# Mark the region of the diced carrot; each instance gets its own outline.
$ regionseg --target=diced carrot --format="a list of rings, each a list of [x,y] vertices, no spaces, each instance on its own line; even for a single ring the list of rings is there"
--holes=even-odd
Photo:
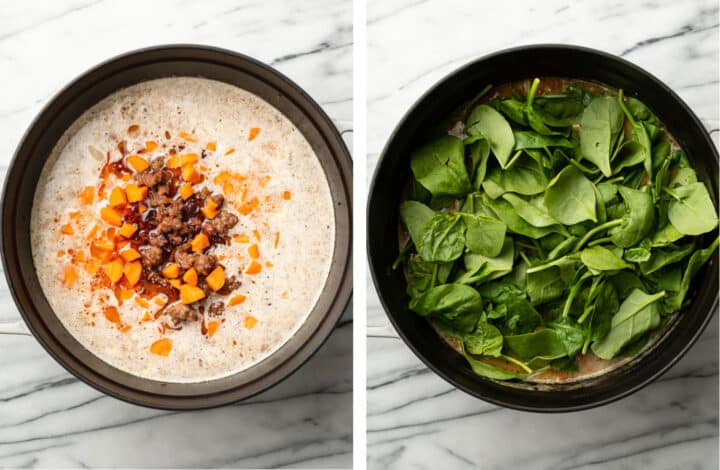
[[[138,212],[142,214],[149,208],[144,204],[140,203],[138,206]]]
[[[274,266],[272,262],[271,261],[267,261],[266,260],[265,265],[268,268],[272,268]]]
[[[214,184],[219,185],[221,185],[226,182],[230,180],[232,176],[230,172],[226,171],[221,171],[213,180]]]
[[[183,275],[183,281],[188,284],[193,286],[197,286],[198,280],[198,276],[197,271],[193,268],[188,269]]]
[[[256,325],[258,321],[254,316],[250,315],[248,315],[244,320],[244,326],[249,329],[252,329]]]
[[[151,152],[157,149],[158,147],[158,143],[154,141],[146,141],[145,143],[145,147],[148,152]]]
[[[93,258],[91,258],[85,265],[85,269],[88,274],[93,275],[95,275],[100,268],[100,260]]]
[[[117,211],[110,207],[104,207],[100,209],[100,214],[102,219],[109,224],[115,226],[121,226],[122,222],[122,218],[121,214],[117,212]]]
[[[137,230],[138,228],[136,225],[127,223],[123,223],[119,230],[118,229],[118,234],[126,238],[131,238]]]
[[[227,150],[224,155],[226,156],[231,154],[235,152],[235,149],[233,148],[231,148]]]
[[[131,286],[135,286],[139,281],[142,274],[142,265],[140,261],[134,261],[129,263],[124,266],[124,273],[126,278]]]
[[[257,244],[253,244],[248,247],[248,252],[251,259],[255,259],[259,258],[259,250]]]
[[[246,296],[241,294],[239,294],[234,296],[229,299],[228,305],[233,306],[241,304],[246,300]]]
[[[262,265],[256,261],[252,260],[254,261],[251,261],[245,272],[252,275],[260,273],[262,269]]]
[[[260,183],[259,181],[261,187],[264,187],[270,182],[271,178],[269,175],[267,175],[262,178],[261,177]]]
[[[122,323],[119,312],[117,308],[113,306],[105,307],[103,312],[106,319],[111,322],[119,325]]]
[[[227,182],[223,184],[222,189],[223,193],[227,196],[234,194],[235,190],[234,186],[229,182]]]
[[[203,178],[201,174],[197,172],[192,164],[182,166],[182,177],[184,181],[194,184],[201,182]]]
[[[173,279],[178,277],[180,273],[180,271],[179,266],[175,263],[170,263],[163,268],[162,271],[163,276],[164,276],[169,279]]]
[[[180,166],[185,166],[185,165],[197,163],[199,160],[199,156],[195,153],[188,153],[180,156]]]
[[[61,257],[65,255],[66,254],[65,250],[58,250],[56,254],[58,256],[56,257]]]
[[[139,202],[144,200],[147,196],[148,187],[143,186],[138,186],[131,183],[126,186],[125,190],[127,197],[128,202],[133,203]]]
[[[216,217],[218,213],[218,205],[212,198],[207,198],[205,206],[201,210],[207,219],[212,219]]]
[[[216,151],[216,143],[214,142],[208,142],[206,146],[206,149],[210,151]]]
[[[184,140],[188,141],[189,142],[197,142],[197,138],[192,135],[187,133],[183,131],[181,131],[180,133],[179,131],[179,136]]]
[[[180,288],[180,294],[181,300],[183,304],[190,304],[205,298],[205,292],[198,287],[191,285],[187,284],[183,284]]]
[[[291,192],[289,191],[284,191],[283,194],[283,199],[286,200],[290,200],[291,198]]]
[[[137,172],[141,172],[146,170],[150,166],[149,162],[145,159],[137,155],[134,154],[127,157],[127,161],[130,166]]]
[[[127,204],[127,199],[125,194],[122,188],[116,186],[112,190],[110,194],[109,201],[109,206],[114,207],[119,206]]]
[[[180,197],[184,200],[186,200],[193,195],[194,191],[191,184],[189,183],[184,183],[181,187],[179,191]]]
[[[80,263],[84,262],[86,258],[86,255],[84,251],[80,250],[75,253],[73,257],[73,262],[77,264]]]
[[[91,251],[93,247],[97,250],[104,251],[111,251],[115,249],[115,246],[112,240],[104,239],[100,239],[94,241],[91,246]]]
[[[163,306],[166,304],[167,304],[168,299],[166,297],[162,296],[156,296],[154,299],[154,303],[159,306]]]
[[[161,356],[165,356],[165,357],[169,355],[172,349],[172,341],[168,338],[163,338],[156,341],[150,346],[150,352],[157,355]]]
[[[192,251],[196,253],[202,252],[206,248],[210,246],[209,238],[202,232],[201,232],[192,239],[191,244]]]
[[[222,267],[218,266],[210,273],[206,276],[205,281],[207,284],[213,291],[217,291],[223,287],[225,283],[225,273]]]
[[[61,233],[67,235],[72,235],[74,234],[74,230],[72,226],[70,224],[66,224],[61,227]]]
[[[237,234],[233,236],[233,240],[240,243],[247,243],[251,240],[250,239],[247,235],[241,234]]]
[[[108,277],[112,283],[116,283],[122,278],[123,272],[123,266],[122,262],[118,259],[114,259],[108,263],[103,266],[103,270]]]
[[[100,227],[96,224],[94,224],[94,225],[91,229],[86,236],[86,239],[89,240],[93,239],[95,236],[99,228]]]
[[[87,205],[92,204],[94,199],[94,192],[95,188],[92,186],[87,186],[80,192],[79,197],[82,204]]]
[[[173,156],[169,157],[166,163],[166,166],[171,169],[179,168],[181,166],[180,163],[180,157],[177,155],[171,155]]]
[[[150,313],[146,311],[146,313],[145,311],[141,320],[143,322],[151,321],[153,318],[150,314]]]
[[[139,125],[134,124],[128,127],[128,133],[131,134],[135,134],[140,130]]]
[[[276,232],[275,237],[274,244],[274,248],[277,248],[279,244],[280,236],[280,232]]]
[[[73,287],[73,286],[77,280],[78,276],[77,272],[74,266],[71,265],[66,267],[64,274],[63,283],[66,287]]]
[[[212,337],[217,331],[220,325],[220,322],[216,321],[209,321],[207,325],[207,332],[209,337]]]
[[[259,234],[258,230],[254,229],[252,233],[253,233],[253,235],[256,239],[256,240],[260,241],[261,239],[260,232]]]
[[[260,128],[251,128],[249,133],[248,140],[251,141],[255,139],[258,135],[260,132]]]
[[[125,250],[120,253],[120,256],[127,262],[131,262],[136,260],[140,258],[142,256],[141,255],[137,250],[133,248],[128,248],[130,249]]]
[[[78,221],[81,215],[79,211],[71,211],[73,212],[69,212],[68,215],[69,216],[71,220]]]
[[[122,180],[126,182],[131,180],[130,179],[132,178],[130,174],[124,173],[123,173],[121,177]]]
[[[129,299],[133,297],[134,293],[134,291],[129,289],[126,289],[122,288],[119,295],[120,299],[124,301]]]
[[[180,289],[182,283],[181,282],[179,279],[172,279],[168,281],[174,288],[179,289]]]
[[[131,330],[132,326],[130,325],[122,325],[120,328],[120,332],[124,334]]]
[[[140,297],[135,297],[135,300],[138,305],[143,308],[147,308],[146,309],[150,307],[149,303],[144,299]]]

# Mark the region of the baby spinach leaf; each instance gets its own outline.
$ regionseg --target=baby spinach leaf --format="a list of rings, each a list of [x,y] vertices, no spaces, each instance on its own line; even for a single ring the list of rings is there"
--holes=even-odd
[[[515,194],[507,193],[502,197],[510,203],[519,216],[532,226],[539,227],[545,227],[559,224],[549,213],[545,206],[543,197],[539,196],[533,197],[528,201]]]
[[[596,165],[607,178],[613,174],[610,165],[610,157],[617,139],[621,132],[624,119],[623,112],[615,98],[610,96],[599,96],[591,100],[589,105],[585,108],[581,120],[580,146],[583,157]]]
[[[683,304],[686,295],[690,287],[690,283],[699,270],[710,258],[718,246],[720,238],[716,238],[707,248],[696,250],[690,258],[683,274],[680,289],[668,298],[665,303],[669,312],[679,311]]]
[[[531,195],[542,193],[547,185],[548,181],[543,171],[534,160],[526,156],[521,156],[514,164],[504,171],[496,167],[490,170],[482,187],[488,195],[494,199],[505,193],[510,192],[526,195]]]
[[[591,341],[599,341],[605,338],[610,330],[612,318],[619,311],[619,300],[617,292],[612,283],[604,282],[600,288],[600,292],[596,300],[594,314],[589,323]]]
[[[576,224],[585,220],[597,221],[596,212],[596,197],[593,185],[578,169],[572,166],[567,166],[550,181],[545,192],[544,202],[551,216],[563,224],[568,225]]]
[[[646,105],[639,100],[633,97],[626,98],[625,104],[631,114],[635,120],[640,121],[645,121],[652,124],[656,125],[660,125],[660,121],[658,119],[650,110]]]
[[[498,111],[487,105],[481,104],[474,109],[468,118],[466,124],[466,132],[470,135],[483,135],[487,140],[494,155],[502,167],[505,168],[510,158],[514,145],[514,139],[511,127],[507,121]]]
[[[625,212],[622,218],[622,224],[616,227],[612,228],[609,232],[612,242],[619,247],[630,247],[641,241],[649,232],[652,229],[654,217],[654,208],[652,197],[649,193],[633,189],[623,186],[619,186],[619,191],[625,203]]]
[[[472,162],[470,176],[472,183],[472,187],[477,190],[482,184],[485,178],[490,149],[487,139],[483,138],[478,138],[474,141],[465,145],[469,147],[469,155]],[[474,136],[469,139],[473,139],[479,136]]]
[[[421,147],[411,155],[411,168],[416,180],[435,196],[461,196],[470,191],[470,181],[466,169],[464,159],[464,149],[462,140],[448,135],[439,138]]]
[[[656,302],[665,296],[664,291],[651,295],[647,294],[641,290],[635,289],[621,305],[618,311],[612,318],[610,331],[604,339],[592,344],[592,350],[599,357],[603,359],[612,359],[627,345],[648,331],[660,325],[660,317]]]
[[[483,204],[487,207],[491,209],[494,215],[505,223],[509,231],[529,237],[534,239],[538,239],[555,232],[562,233],[566,233],[566,230],[561,225],[555,225],[544,227],[536,227],[531,225],[522,218],[518,214],[510,203],[503,199],[492,199],[485,194],[483,196]]]
[[[590,270],[595,272],[613,270],[631,269],[632,266],[616,255],[610,250],[599,245],[583,250],[580,254],[580,259]]]
[[[464,264],[466,272],[458,277],[454,282],[466,284],[471,284],[485,282],[505,275],[512,271],[514,254],[514,245],[511,237],[506,237],[499,255],[491,258],[478,254],[470,253],[466,253],[464,257]]]
[[[435,213],[432,209],[419,202],[413,201],[406,201],[400,204],[400,216],[407,229],[414,244],[418,246],[422,237],[425,228],[430,220],[434,217]]]
[[[646,238],[641,241],[640,243],[633,247],[626,250],[625,249],[624,258],[626,261],[631,262],[642,263],[647,261],[652,257],[651,248],[651,241]]]
[[[566,284],[561,276],[560,269],[555,266],[545,270],[533,273],[527,275],[527,293],[533,305],[536,306],[558,298],[562,295],[566,288]]]
[[[492,106],[509,118],[511,121],[524,126],[529,126],[525,112],[525,103],[515,99],[509,99],[505,100],[499,100],[492,102]]]
[[[563,345],[567,356],[574,357],[582,348],[585,341],[585,335],[583,331],[574,320],[562,318],[548,324],[548,327],[555,331],[557,337]]]
[[[478,254],[491,258],[499,255],[502,249],[505,239],[506,225],[502,222],[494,218],[471,214],[462,214],[465,225],[467,227],[466,236],[466,244],[469,251]]]
[[[542,318],[539,314],[527,300],[523,291],[511,283],[505,282],[496,282],[481,287],[480,289],[493,304],[496,309],[498,305],[504,305],[504,311],[506,311],[504,328],[508,331],[514,334],[521,334],[531,332],[538,326],[542,324]]]
[[[445,283],[452,268],[452,264],[448,263],[439,264],[425,261],[418,257],[414,257],[409,260],[408,264],[411,282],[409,282],[408,291],[412,298],[437,285]]]
[[[694,243],[690,243],[678,247],[658,249],[654,251],[647,261],[640,263],[640,270],[645,275],[651,274],[666,266],[680,261],[691,254],[695,247]]]
[[[411,299],[409,308],[424,317],[435,317],[441,319],[459,331],[468,332],[473,330],[482,313],[482,298],[476,290],[469,286],[458,284],[445,284],[434,287]]]
[[[504,336],[506,350],[515,357],[535,368],[544,366],[550,361],[567,355],[567,350],[564,343],[560,338],[556,331],[552,329],[544,329],[530,333]]]
[[[666,246],[682,238],[684,235],[677,230],[672,224],[667,223],[664,227],[653,234],[652,239],[652,247]]]
[[[526,131],[517,130],[513,131],[514,139],[514,150],[540,149],[552,147],[574,148],[574,144],[564,137],[556,136],[542,135],[534,131]]]
[[[631,125],[631,139],[628,146],[632,149],[627,159],[632,161],[626,166],[631,166],[637,163],[642,162],[649,178],[652,179],[653,173],[651,139],[645,126],[652,128],[653,138],[657,132],[657,128],[650,123],[636,120],[626,105],[623,96],[623,91],[620,90],[618,96],[619,105],[626,115]]]
[[[536,77],[531,84],[526,100],[525,107],[525,112],[529,126],[538,133],[544,135],[561,135],[562,133],[554,131],[547,127],[540,114],[536,113],[533,107],[533,102],[540,80]]]
[[[653,146],[652,151],[652,156],[653,168],[657,169],[661,167],[664,161],[670,157],[671,147],[670,143],[666,140],[661,140]]]
[[[460,214],[451,214],[439,213],[434,216],[426,225],[422,232],[419,242],[417,245],[418,254],[425,260],[435,262],[447,262],[452,261],[460,257],[464,250],[466,241],[465,234],[466,228]]]
[[[668,217],[672,225],[681,233],[687,235],[699,235],[710,231],[718,226],[718,220],[717,213],[706,187],[703,183],[697,182],[685,186],[681,186],[671,189],[665,188],[665,191],[675,199],[669,203],[668,210]]]
[[[497,367],[489,363],[472,357],[466,351],[462,351],[471,368],[476,375],[496,380],[501,380],[522,379],[528,376],[528,373],[519,373],[506,369]]]
[[[695,171],[691,168],[678,168],[675,172],[674,177],[671,178],[669,186],[671,188],[682,186],[687,186],[697,182],[697,176]]]
[[[584,109],[582,91],[568,90],[567,94],[551,95],[545,95],[535,98],[533,105],[534,111],[547,125],[558,127],[567,127],[579,122]]]
[[[464,335],[464,349],[468,352],[475,355],[481,355],[495,357],[499,357],[503,346],[503,336],[497,328],[486,321],[480,320],[474,332]]]

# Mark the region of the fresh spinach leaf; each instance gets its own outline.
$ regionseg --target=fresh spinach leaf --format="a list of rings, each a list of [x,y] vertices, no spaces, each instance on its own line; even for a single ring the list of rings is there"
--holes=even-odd
[[[672,189],[666,188],[664,190],[674,198],[669,204],[668,209],[668,217],[672,225],[681,233],[687,235],[699,235],[710,231],[714,229],[718,226],[718,220],[717,213],[706,187],[703,183],[698,182],[689,184],[685,186],[679,186]]]
[[[449,262],[459,258],[463,253],[466,241],[465,233],[466,229],[465,225],[460,214],[452,214],[438,213],[427,224],[422,232],[419,242],[417,245],[418,254],[426,261],[438,262]]]
[[[504,223],[496,219],[474,214],[462,214],[463,220],[467,229],[466,232],[466,243],[468,251],[491,258],[498,256],[502,249],[505,240],[506,226]]]
[[[416,150],[411,156],[411,168],[416,180],[434,196],[460,196],[469,192],[471,187],[464,160],[464,147],[461,139],[448,135],[437,139]]]
[[[400,216],[407,229],[414,244],[418,246],[422,237],[423,233],[429,222],[435,215],[434,211],[422,203],[415,201],[406,201],[400,204]]]
[[[649,232],[652,229],[654,217],[654,207],[652,197],[648,192],[641,191],[623,186],[618,187],[625,204],[625,212],[622,218],[622,224],[616,227],[612,228],[609,232],[612,241],[616,246],[623,247],[631,247],[641,241]]]
[[[507,193],[502,196],[506,201],[510,203],[519,216],[532,226],[539,227],[546,227],[559,224],[549,213],[544,203],[544,198],[540,196],[532,197],[529,201],[513,193]]]
[[[474,355],[479,355],[495,357],[500,357],[504,342],[502,333],[496,327],[485,321],[480,320],[474,332],[465,335],[463,341],[465,350]]]
[[[533,305],[536,306],[561,297],[567,286],[561,275],[559,267],[555,266],[548,269],[527,275],[527,293]]]
[[[596,210],[596,196],[593,184],[574,166],[568,166],[555,176],[549,183],[545,192],[544,203],[553,218],[566,225],[576,224],[585,220],[597,221]]]
[[[573,148],[576,146],[565,137],[543,135],[533,131],[514,130],[513,132],[514,138],[514,150],[541,149],[552,147]]]
[[[512,130],[508,122],[498,111],[487,105],[481,104],[474,109],[468,118],[466,124],[466,132],[470,135],[481,135],[486,138],[492,151],[502,168],[506,167],[512,153],[514,145],[514,139]]]
[[[632,269],[632,266],[615,254],[610,250],[599,245],[583,250],[580,254],[580,260],[591,270],[596,272],[612,270]]]
[[[623,112],[615,98],[610,96],[600,96],[592,99],[589,105],[584,110],[581,120],[580,146],[583,158],[588,160],[596,165],[607,178],[613,174],[610,165],[610,157],[616,141],[622,130],[624,118]]]
[[[434,317],[439,318],[459,331],[466,332],[473,331],[482,314],[483,305],[481,296],[476,290],[469,286],[458,284],[445,284],[434,287],[411,299],[409,308],[423,317]]]
[[[560,358],[567,355],[567,350],[565,345],[555,330],[551,329],[544,329],[534,332],[517,335],[506,335],[504,339],[506,350],[515,357],[526,363],[533,368],[537,368],[542,367],[552,360]]]

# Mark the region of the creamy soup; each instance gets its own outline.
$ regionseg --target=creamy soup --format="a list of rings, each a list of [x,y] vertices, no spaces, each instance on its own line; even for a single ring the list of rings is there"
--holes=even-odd
[[[335,237],[333,206],[325,174],[309,143],[288,119],[262,99],[237,87],[208,79],[176,77],[149,81],[116,92],[87,111],[64,133],[45,165],[35,194],[31,225],[34,264],[44,293],[63,325],[85,348],[114,367],[143,378],[173,382],[194,382],[219,378],[246,369],[272,354],[294,334],[316,303],[329,271]]]

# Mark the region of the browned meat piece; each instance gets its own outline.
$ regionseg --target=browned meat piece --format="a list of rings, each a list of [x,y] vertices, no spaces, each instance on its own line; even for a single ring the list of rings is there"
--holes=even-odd
[[[224,200],[224,196],[221,194],[212,194],[212,195],[208,197],[215,202],[219,209],[223,204]]]
[[[165,159],[162,157],[155,157],[151,162],[151,169],[155,171],[161,170],[164,167],[165,163]]]
[[[143,265],[152,267],[158,265],[162,262],[163,254],[163,250],[155,246],[147,246],[140,248],[140,252]]]
[[[170,242],[172,246],[177,246],[183,243],[184,239],[182,236],[176,233],[169,233],[168,232],[167,237]]]
[[[225,210],[221,210],[215,218],[210,220],[206,220],[203,225],[203,231],[210,237],[219,236],[223,236],[238,223],[239,220],[237,216]]]
[[[185,321],[197,320],[198,316],[197,311],[187,305],[180,303],[177,303],[170,305],[165,309],[165,313],[169,315],[172,319],[175,324],[181,323]]]
[[[208,308],[208,314],[212,316],[216,316],[220,315],[224,312],[225,304],[221,301],[218,301],[211,303]]]
[[[162,233],[166,233],[174,232],[178,231],[182,229],[183,225],[181,217],[177,216],[178,217],[162,217],[160,221],[157,226],[157,230]]]
[[[148,236],[149,244],[156,247],[162,248],[166,246],[168,242],[167,238],[162,234],[156,231],[151,231]]]
[[[185,243],[177,248],[174,254],[175,261],[181,269],[185,270],[189,269],[194,266],[195,259],[197,256],[196,254],[191,252],[190,243]]]
[[[168,170],[163,170],[155,171],[151,169],[135,174],[135,179],[140,185],[147,186],[151,188],[157,185],[162,183],[166,183],[171,181],[173,176],[172,172]]]
[[[242,282],[238,280],[236,276],[233,275],[226,279],[226,281],[222,288],[217,291],[217,294],[222,295],[227,295],[234,291],[242,285]]]
[[[214,268],[217,263],[216,257],[212,255],[208,255],[200,254],[195,259],[194,263],[194,267],[199,274],[205,276],[209,274]]]

